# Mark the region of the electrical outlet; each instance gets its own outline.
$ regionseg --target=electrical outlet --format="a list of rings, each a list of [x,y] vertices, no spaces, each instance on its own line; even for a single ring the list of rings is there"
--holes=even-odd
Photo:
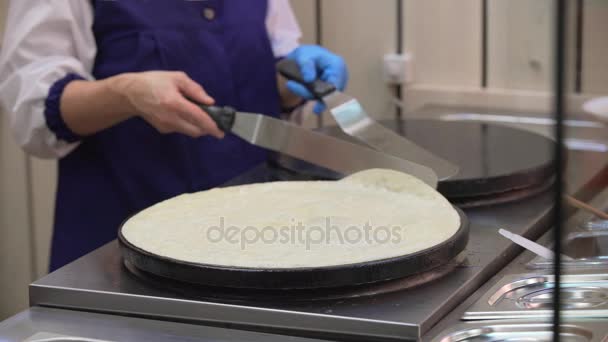
[[[386,83],[393,85],[401,85],[413,82],[412,81],[412,65],[413,57],[411,53],[397,54],[385,54],[383,60],[383,78]]]

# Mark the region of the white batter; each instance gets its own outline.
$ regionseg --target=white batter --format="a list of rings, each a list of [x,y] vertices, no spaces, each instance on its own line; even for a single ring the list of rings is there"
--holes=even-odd
[[[374,169],[355,174],[340,181],[274,182],[214,189],[197,193],[182,195],[157,204],[132,217],[123,227],[122,233],[130,243],[148,252],[179,260],[205,264],[259,268],[285,268],[316,267],[356,263],[406,255],[437,245],[454,235],[460,224],[459,216],[447,200],[432,188],[412,176],[394,171]]]

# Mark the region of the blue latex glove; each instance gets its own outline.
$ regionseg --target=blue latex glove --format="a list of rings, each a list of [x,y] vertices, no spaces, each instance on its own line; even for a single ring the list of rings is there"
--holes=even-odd
[[[295,61],[300,68],[303,79],[307,82],[311,82],[317,79],[333,84],[338,90],[342,91],[345,89],[348,79],[348,71],[343,58],[322,47],[315,45],[301,45],[285,57]],[[289,90],[295,94],[305,99],[314,99],[313,95],[302,85],[294,81],[288,81],[286,85]],[[325,105],[319,101],[314,108],[314,113],[319,114],[325,110]]]

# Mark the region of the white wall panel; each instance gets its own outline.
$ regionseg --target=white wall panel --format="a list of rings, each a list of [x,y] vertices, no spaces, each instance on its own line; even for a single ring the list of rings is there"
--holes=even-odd
[[[300,43],[308,44],[312,44],[315,42],[316,34],[316,21],[315,0],[291,0],[291,4],[294,12],[297,18],[299,24],[302,31],[303,36]]]
[[[5,318],[27,307],[27,285],[31,282],[32,270],[32,261],[30,257],[30,214],[28,204],[27,165],[25,156],[12,140],[6,118],[0,114],[0,264],[0,320]]]
[[[404,24],[405,28],[404,42],[405,50],[414,54],[414,84],[433,84],[445,86],[479,86],[481,81],[481,0],[404,0]]]
[[[57,162],[54,160],[43,160],[30,157],[30,161],[32,190],[32,197],[31,201],[32,207],[32,221],[34,234],[35,258],[35,269],[37,278],[43,276],[48,272],[50,249],[50,242],[52,235],[55,195],[57,183]]]
[[[27,162],[25,156],[12,140],[6,118],[0,111],[0,320],[5,318],[27,307],[28,299],[27,285],[30,283],[32,274],[32,261],[30,255],[31,232],[27,176]],[[0,0],[0,37],[4,27],[6,0]]]
[[[604,0],[585,0],[584,3],[583,49],[582,54],[583,63],[582,78],[582,90],[587,93],[604,94],[608,94],[608,1]]]
[[[2,34],[4,31],[4,27],[6,20],[6,14],[8,5],[8,0],[0,0],[0,36],[2,36]]]
[[[553,47],[554,17],[554,0],[489,0],[488,35],[488,87],[533,90],[552,90],[553,65],[554,53]]]
[[[393,107],[390,103],[394,93],[384,82],[382,78],[382,62],[384,53],[395,53],[396,43],[396,2],[392,0],[322,0],[322,29],[323,45],[343,56],[348,64],[350,73],[350,81],[347,92],[358,98],[370,115],[378,117],[393,113]]]

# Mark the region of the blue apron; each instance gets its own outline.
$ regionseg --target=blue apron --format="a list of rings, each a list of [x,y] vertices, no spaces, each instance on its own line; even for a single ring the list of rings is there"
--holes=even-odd
[[[179,134],[162,135],[140,118],[133,118],[83,140],[77,149],[59,161],[59,176],[52,247],[51,270],[58,268],[116,238],[119,225],[131,215],[153,204],[183,193],[200,191],[214,187],[242,173],[266,159],[266,152],[230,135],[221,140],[210,137],[192,138]],[[93,27],[98,49],[93,74],[98,80],[121,73],[154,70],[181,70],[202,85],[219,105],[230,105],[240,110],[278,116],[279,98],[276,82],[275,62],[265,24],[267,5],[265,0],[216,0],[194,1],[159,0],[151,1],[140,0],[102,1],[93,1],[95,14]]]

